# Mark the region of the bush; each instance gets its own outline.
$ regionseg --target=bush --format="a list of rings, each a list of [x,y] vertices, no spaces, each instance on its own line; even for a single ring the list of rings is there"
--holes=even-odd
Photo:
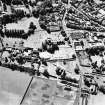
[[[50,29],[46,29],[47,33],[50,34],[51,34],[51,33]]]

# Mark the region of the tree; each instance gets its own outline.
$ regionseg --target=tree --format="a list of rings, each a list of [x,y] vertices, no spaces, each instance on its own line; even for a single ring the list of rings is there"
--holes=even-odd
[[[48,76],[50,76],[48,71],[47,70],[46,68],[43,73],[44,76],[48,78],[50,77]]]
[[[92,6],[92,3],[94,3],[94,0],[87,0],[87,1],[90,6]]]
[[[99,87],[99,91],[103,93],[104,95],[105,93],[105,85],[104,87],[103,85]]]
[[[84,78],[84,82],[86,86],[90,87],[90,83],[88,79],[86,78]]]
[[[21,65],[25,63],[25,59],[21,56],[20,57],[16,59],[19,64]]]
[[[64,70],[62,74],[61,73],[61,78],[64,79],[65,79],[66,75],[66,72]]]
[[[58,76],[61,75],[61,68],[57,67],[56,69],[56,73]]]
[[[7,57],[5,57],[5,61],[7,64],[8,60]]]
[[[46,66],[47,66],[47,62],[44,60],[42,60],[42,64]]]
[[[68,0],[61,0],[63,3],[68,4]]]
[[[2,64],[0,60],[0,62],[0,67]]]
[[[2,2],[8,4],[6,5],[10,5],[12,0],[1,0]]]
[[[81,40],[80,42],[83,48],[84,45],[84,42]]]
[[[41,8],[39,11],[40,14],[42,15],[46,15],[47,12],[46,12],[45,8]]]
[[[32,13],[35,18],[38,18],[39,16],[39,10],[33,10]]]
[[[62,29],[61,33],[63,37],[67,37],[67,35],[65,31],[63,30]]]
[[[73,59],[76,59],[76,55],[74,53],[72,56]]]
[[[49,28],[45,29],[47,30],[48,34],[51,34],[51,32]]]
[[[74,70],[76,74],[79,74],[80,70],[78,65],[76,63],[76,66]]]
[[[69,37],[65,37],[64,39],[65,41],[69,41]]]

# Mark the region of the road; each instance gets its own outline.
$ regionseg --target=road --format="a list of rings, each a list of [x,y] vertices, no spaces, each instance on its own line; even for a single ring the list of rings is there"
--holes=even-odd
[[[80,66],[79,60],[76,53],[75,53],[76,54],[76,57],[77,57],[76,62],[77,62],[77,64],[79,65],[79,69],[80,69],[80,80],[79,80],[79,87],[77,91],[76,98],[75,98],[73,105],[79,105],[80,102],[80,96],[81,96],[81,89],[83,85],[83,75],[81,70],[81,66]],[[65,17],[67,13],[67,9],[63,19],[63,28],[64,28],[64,30],[71,30],[67,28],[65,23]],[[74,48],[74,44],[72,43],[73,49],[76,49]],[[69,5],[67,8],[69,8],[71,5]],[[72,40],[72,38],[70,37],[70,40]],[[70,35],[67,35],[70,36]],[[68,104],[68,105],[70,105]],[[69,34],[69,33],[68,33]],[[73,42],[73,41],[72,41]],[[75,52],[75,51],[74,52]]]

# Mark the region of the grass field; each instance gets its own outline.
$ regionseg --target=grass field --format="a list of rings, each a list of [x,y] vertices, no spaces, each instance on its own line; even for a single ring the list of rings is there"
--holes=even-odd
[[[26,74],[14,71],[14,72],[7,68],[0,67],[0,105],[19,105],[19,103],[24,93],[29,82],[31,77],[30,77]]]

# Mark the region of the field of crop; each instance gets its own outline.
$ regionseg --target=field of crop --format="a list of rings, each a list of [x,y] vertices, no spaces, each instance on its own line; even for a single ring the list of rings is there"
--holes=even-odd
[[[57,82],[52,80],[43,79],[39,78],[35,78],[32,83],[28,92],[22,105],[65,105],[63,104],[67,105],[68,102],[71,102],[72,103],[75,98],[75,92],[71,91],[64,90],[64,87],[57,84]]]

